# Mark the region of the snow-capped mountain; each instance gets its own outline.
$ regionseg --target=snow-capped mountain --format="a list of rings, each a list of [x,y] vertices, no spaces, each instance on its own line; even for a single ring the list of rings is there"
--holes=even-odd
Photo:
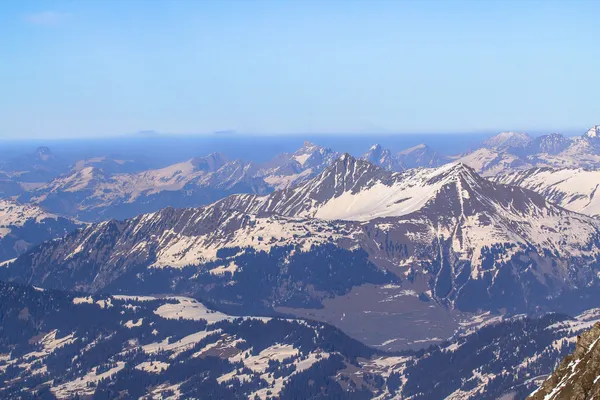
[[[319,173],[330,165],[333,161],[339,157],[339,153],[333,151],[333,150],[316,145],[310,142],[305,141],[302,147],[294,153],[287,153],[281,154],[266,164],[258,166],[256,176],[263,178],[267,184],[276,189],[283,189],[292,186],[308,179]]]
[[[163,168],[133,173],[126,173],[118,171],[140,167],[133,163],[113,157],[101,157],[77,162],[69,173],[54,179],[49,183],[20,196],[22,202],[34,202],[58,214],[72,216],[82,220],[99,221],[114,218],[127,218],[146,212],[152,212],[165,207],[192,207],[210,203],[234,193],[252,193],[263,194],[271,192],[274,188],[287,187],[313,177],[331,164],[338,154],[328,149],[307,142],[295,153],[280,155],[270,162],[261,165],[237,160],[229,161],[221,154],[215,153],[205,157],[199,157]]]
[[[597,222],[590,218],[566,211],[546,201],[542,196],[526,189],[493,183],[481,177],[465,164],[451,164],[435,169],[411,170],[401,173],[390,173],[345,154],[333,166],[314,179],[302,185],[266,196],[236,195],[218,202],[223,208],[254,214],[271,214],[332,220],[348,220],[366,222],[379,226],[385,226],[386,240],[392,238],[411,247],[412,268],[419,263],[443,263],[432,269],[438,283],[431,287],[435,296],[460,303],[460,298],[468,286],[477,286],[486,281],[493,286],[492,276],[502,271],[501,264],[515,262],[519,254],[526,254],[533,246],[540,255],[550,252],[559,258],[581,257],[581,266],[592,276],[584,260],[599,254]],[[553,275],[557,282],[565,279],[569,272],[565,267],[545,272]],[[431,257],[432,246],[440,252],[435,262]],[[497,248],[493,257],[488,259],[491,248]],[[406,260],[397,260],[406,266]],[[444,271],[446,261],[449,268]]]
[[[400,160],[388,149],[383,148],[380,144],[375,144],[360,158],[374,165],[385,169],[391,171],[401,171],[405,169]]]
[[[234,195],[208,206],[195,209],[167,209],[121,222],[113,221],[92,225],[61,240],[45,244],[8,265],[0,274],[4,277],[42,286],[90,291],[113,289],[147,291],[156,284],[162,293],[202,293],[216,303],[236,303],[241,307],[296,307],[321,304],[324,298],[340,296],[362,284],[395,285],[405,277],[413,277],[402,288],[434,298],[451,309],[469,310],[502,308],[520,310],[548,306],[551,298],[596,285],[600,235],[597,220],[555,206],[533,191],[488,181],[463,164],[451,164],[432,169],[415,169],[400,173],[392,173],[345,154],[322,173],[303,184],[265,196]],[[262,286],[264,290],[248,294],[247,287]]]
[[[123,173],[111,174],[93,165],[76,168],[69,174],[57,178],[48,184],[26,195],[21,199],[31,201],[59,214],[74,216],[83,220],[97,221],[112,218],[126,218],[145,212],[151,212],[167,206],[182,207],[197,206],[215,201],[229,194],[241,192],[264,193],[272,191],[261,178],[254,177],[254,166],[237,160],[228,162],[222,154],[212,154],[206,157],[199,157],[161,169],[144,171],[137,173]]]
[[[598,126],[594,126],[587,131],[584,135],[569,139],[561,139],[561,145],[565,148],[557,153],[544,153],[532,154],[529,157],[536,166],[547,166],[555,168],[583,168],[594,169],[600,167],[600,141],[597,136]]]
[[[185,297],[172,297],[74,294],[0,282],[0,313],[3,317],[0,342],[0,397],[5,398],[168,398],[173,399],[196,398],[238,399],[243,398],[280,399],[316,398],[325,391],[328,398],[346,399],[373,398],[384,400],[399,398],[439,399],[448,398],[469,400],[495,398],[510,393],[521,399],[536,383],[535,378],[551,372],[555,362],[573,349],[578,334],[599,319],[598,310],[592,310],[573,318],[555,313],[538,318],[514,317],[483,324],[484,314],[464,323],[466,331],[437,346],[416,352],[388,353],[367,347],[329,325],[313,321],[273,317],[234,316],[211,309],[198,300]],[[436,376],[436,385],[429,384],[431,376]]]
[[[47,212],[38,206],[26,204],[21,204],[11,200],[0,199],[0,262],[15,258],[32,247],[46,240],[62,237],[80,225],[74,222]]]
[[[600,139],[600,125],[596,125],[592,127],[583,135],[586,137],[592,139]]]
[[[487,148],[494,149],[520,148],[527,146],[532,140],[530,136],[525,133],[511,132],[502,132],[483,142],[483,146]]]
[[[423,167],[428,168],[440,166],[449,162],[450,159],[441,155],[425,144],[421,144],[404,150],[394,154],[388,149],[384,149],[381,145],[377,144],[369,148],[371,149],[360,158],[374,165],[385,169],[391,171],[399,172],[411,168],[419,168]]]
[[[486,176],[513,173],[535,167],[570,168],[585,168],[592,169],[600,167],[600,141],[596,137],[597,127],[593,127],[586,133],[579,137],[571,138],[555,133],[532,138],[526,135],[509,132],[502,133],[487,140],[481,148],[454,158],[472,167],[479,173]]]
[[[437,167],[447,163],[449,159],[441,155],[430,147],[424,144],[421,144],[416,146],[406,149],[397,153],[396,157],[401,164],[403,165],[404,169],[424,167],[427,168]]]
[[[572,139],[568,138],[561,134],[555,133],[550,134],[537,137],[531,141],[528,145],[524,147],[522,153],[527,156],[535,155],[542,153],[542,154],[555,155],[560,153],[568,148],[572,144]]]
[[[592,216],[600,216],[600,193],[598,189],[600,185],[600,170],[588,170],[580,168],[574,169],[567,168],[561,169],[547,168],[534,168],[527,170],[493,177],[495,181],[503,184],[519,186],[532,190],[541,194],[549,201],[572,211]]]
[[[457,158],[456,161],[465,164],[472,168],[480,174],[484,176],[492,176],[517,170],[529,169],[533,166],[525,159],[514,154],[504,151],[500,151],[483,147],[473,151]]]

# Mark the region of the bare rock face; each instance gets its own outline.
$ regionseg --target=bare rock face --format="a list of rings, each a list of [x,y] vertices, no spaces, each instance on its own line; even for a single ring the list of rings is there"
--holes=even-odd
[[[537,400],[585,400],[598,398],[600,395],[600,363],[600,323],[596,323],[591,329],[578,337],[576,348],[573,353],[565,357],[556,370],[543,384],[540,388],[530,395],[528,399]]]

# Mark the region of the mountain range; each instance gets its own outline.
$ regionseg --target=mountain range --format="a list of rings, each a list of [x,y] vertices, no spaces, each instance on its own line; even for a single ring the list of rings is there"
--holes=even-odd
[[[596,199],[600,153],[599,126],[573,139],[556,134],[535,137],[513,132],[500,133],[463,155],[446,156],[422,144],[397,153],[376,144],[358,158],[307,142],[298,151],[282,154],[265,163],[230,160],[218,152],[155,170],[116,155],[83,159],[66,169],[47,148],[5,165],[0,176],[0,292],[0,397],[9,398],[273,398],[426,399],[569,398],[588,398],[596,393],[597,349],[600,291],[600,206]],[[29,165],[57,165],[54,173],[29,180]],[[559,358],[566,357],[553,374]]]
[[[87,226],[60,239],[40,245],[0,270],[0,278],[53,289],[132,294],[168,293],[202,298],[231,313],[279,313],[312,317],[335,325],[372,346],[391,340],[397,348],[408,348],[426,328],[447,336],[457,325],[460,313],[475,313],[481,310],[519,312],[558,308],[579,312],[597,301],[597,271],[600,254],[600,231],[596,219],[558,207],[531,190],[489,181],[464,164],[454,163],[431,169],[412,169],[397,174],[344,154],[323,172],[302,184],[265,195],[233,195],[205,207],[186,209],[169,208],[122,221],[113,220]],[[399,338],[397,329],[407,317],[397,311],[403,309],[424,310],[423,322]],[[356,302],[367,308],[361,318],[344,318],[356,311]],[[389,322],[388,328],[364,323],[370,319],[375,321],[383,316]],[[439,342],[439,335],[432,335],[429,342]],[[433,320],[441,323],[435,328],[429,325]]]

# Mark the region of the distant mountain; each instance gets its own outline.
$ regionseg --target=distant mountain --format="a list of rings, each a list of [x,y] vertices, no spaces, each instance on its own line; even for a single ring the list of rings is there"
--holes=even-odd
[[[544,154],[555,155],[560,153],[568,148],[572,142],[572,140],[558,133],[552,133],[552,134],[540,136],[531,141],[528,145],[523,148],[524,155],[533,155],[541,153]]]
[[[33,246],[42,243],[43,241],[61,237],[72,231],[82,225],[72,221],[46,212],[38,206],[21,204],[14,201],[4,199],[0,201],[0,262],[15,258],[29,249]]]
[[[473,167],[478,173],[487,176],[512,173],[536,167],[567,168],[586,168],[591,169],[600,168],[600,139],[596,138],[597,127],[593,127],[585,134],[580,137],[568,138],[556,133],[541,136],[533,139],[526,135],[509,132],[496,135],[485,142],[482,147],[453,159]]]
[[[248,193],[263,194],[271,192],[275,188],[285,188],[313,177],[331,164],[339,154],[306,141],[303,147],[293,153],[285,153],[264,164],[247,163],[240,160],[229,161],[221,153],[214,153],[208,156],[195,158],[160,169],[137,172],[123,172],[144,169],[139,164],[114,157],[101,157],[83,160],[75,164],[69,173],[56,178],[48,184],[25,193],[20,197],[20,201],[37,203],[55,213],[74,217],[88,221],[98,221],[113,218],[127,218],[146,212],[153,212],[165,207],[193,207],[210,203],[234,193]]]
[[[399,158],[394,155],[389,149],[385,149],[379,144],[375,144],[360,158],[376,166],[386,169],[386,170],[399,172],[405,169],[401,162]]]
[[[600,344],[598,344],[600,336],[600,323],[596,322],[590,330],[577,337],[577,342],[576,347],[573,353],[565,357],[552,375],[536,390],[527,398],[531,400],[560,400],[583,399],[592,399],[597,398],[600,394],[600,385],[598,377],[600,374]]]
[[[587,170],[579,168],[575,169],[570,168],[556,169],[546,167],[544,168],[535,168],[494,177],[495,181],[503,184],[514,185],[530,189],[542,195],[548,200],[570,210],[592,216],[600,216],[600,182],[600,170]]]
[[[125,173],[136,173],[148,169],[144,164],[131,160],[125,159],[117,155],[110,155],[106,156],[89,158],[78,161],[70,168],[75,171],[80,171],[88,167],[92,167],[97,168],[108,174]]]
[[[435,169],[413,169],[395,174],[345,154],[319,175],[299,185],[264,196],[235,194],[208,206],[192,209],[166,209],[127,220],[97,223],[61,239],[41,245],[0,270],[1,278],[52,288],[129,293],[165,293],[198,295],[234,312],[263,312],[277,310],[303,316],[307,308],[314,317],[334,324],[370,344],[398,338],[397,328],[406,317],[396,310],[393,315],[387,305],[411,304],[412,311],[421,310],[434,320],[449,318],[437,328],[443,336],[456,325],[446,313],[458,310],[471,313],[481,309],[517,312],[550,308],[579,309],[597,301],[600,233],[597,220],[557,207],[530,190],[491,182],[463,164],[449,164]],[[351,318],[340,318],[340,313],[353,313],[360,307],[368,307],[359,324]],[[385,316],[387,328],[371,329],[366,321]],[[411,345],[407,340],[397,342],[402,348]],[[345,301],[350,292],[354,301]]]
[[[404,150],[394,154],[390,150],[382,148],[382,145],[377,144],[370,148],[368,152],[363,155],[361,159],[365,160],[376,166],[392,171],[398,172],[412,168],[426,168],[437,167],[450,162],[450,159],[441,155],[427,145],[421,144]]]
[[[483,176],[492,176],[503,173],[531,168],[533,166],[526,159],[505,151],[500,151],[487,148],[481,148],[460,156],[454,161],[462,163],[474,169],[479,174]]]
[[[556,168],[586,168],[591,169],[600,168],[600,139],[597,138],[598,125],[591,128],[582,136],[569,139],[556,136],[551,137],[556,143],[556,149],[552,152],[548,151],[536,154],[530,154],[529,157],[536,166],[546,166]]]
[[[591,127],[584,135],[586,138],[595,139],[600,139],[600,125],[594,125],[596,126]]]
[[[43,146],[38,148],[31,154],[25,154],[0,164],[0,171],[10,175],[15,181],[22,182],[47,182],[64,172],[68,170],[68,164],[64,161],[54,155],[48,147]]]
[[[525,147],[533,140],[530,136],[525,133],[509,132],[502,132],[483,142],[483,146],[487,148],[499,150],[499,149],[516,148],[520,148]]]
[[[267,184],[276,189],[283,189],[294,185],[311,178],[329,166],[340,154],[330,149],[319,146],[309,142],[304,142],[303,147],[293,153],[288,153],[280,154],[271,161],[257,167],[256,176],[264,179]]]
[[[151,212],[167,206],[182,207],[198,206],[212,202],[233,193],[245,192],[256,193],[267,193],[272,191],[262,179],[253,176],[253,166],[237,160],[228,162],[222,154],[212,154],[206,157],[195,158],[188,161],[157,170],[148,170],[137,173],[109,173],[92,162],[76,166],[70,174],[59,177],[46,185],[22,196],[22,200],[34,202],[58,214],[72,216],[83,220],[94,221],[106,219],[131,217],[144,212]]]
[[[441,155],[425,144],[421,144],[402,151],[396,154],[396,156],[405,169],[422,167],[431,168],[440,166],[450,161],[448,158]]]
[[[552,371],[555,362],[572,350],[578,334],[599,319],[598,310],[591,310],[574,318],[556,313],[536,318],[519,317],[499,319],[492,323],[481,323],[482,315],[472,321],[465,321],[466,331],[439,345],[422,350],[399,353],[388,353],[366,347],[332,326],[312,321],[272,317],[234,316],[213,310],[193,298],[66,293],[0,282],[0,314],[4,318],[0,333],[0,395],[4,398],[144,398],[149,396],[174,399],[195,398],[239,399],[244,398],[286,399],[319,398],[325,390],[328,398],[347,399],[368,399],[417,398],[422,399],[459,398],[467,400],[500,398],[508,394],[522,399],[537,382],[536,378]],[[590,334],[584,334],[578,345],[579,350]],[[432,375],[436,377],[436,385],[429,384]]]

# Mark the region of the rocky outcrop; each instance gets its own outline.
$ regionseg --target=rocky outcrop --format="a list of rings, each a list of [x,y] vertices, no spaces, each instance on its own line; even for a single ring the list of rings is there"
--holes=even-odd
[[[578,337],[576,348],[573,353],[565,357],[556,370],[543,384],[543,385],[528,397],[528,399],[535,400],[584,400],[600,398],[600,346],[599,342],[600,336],[600,323],[596,323],[591,329]]]

